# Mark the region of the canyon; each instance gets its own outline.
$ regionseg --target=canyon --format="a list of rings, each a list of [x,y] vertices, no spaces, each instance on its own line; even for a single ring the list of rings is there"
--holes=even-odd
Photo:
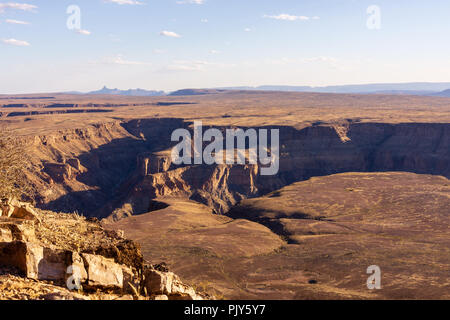
[[[287,185],[313,177],[348,172],[404,171],[417,173],[450,176],[450,127],[446,124],[420,124],[346,123],[337,128],[326,124],[308,127],[300,130],[290,127],[271,126],[280,130],[280,169],[278,174],[273,176],[259,176],[258,165],[188,165],[178,166],[171,163],[170,148],[171,144],[170,133],[179,128],[188,128],[191,124],[180,119],[142,119],[122,123],[118,122],[101,125],[68,133],[35,139],[31,142],[34,152],[40,152],[33,158],[41,161],[36,163],[32,174],[37,190],[43,190],[37,197],[39,207],[59,211],[76,211],[84,215],[105,218],[112,214],[114,210],[125,206],[131,208],[130,215],[148,212],[153,198],[174,194],[181,194],[212,207],[215,213],[225,214],[232,205],[245,198],[263,195]]]
[[[76,212],[87,217],[100,218],[105,229],[124,230],[126,236],[141,244],[144,257],[155,263],[168,262],[181,277],[191,283],[202,284],[204,290],[225,298],[396,298],[445,297],[448,287],[448,250],[450,154],[450,99],[429,97],[257,92],[229,92],[225,91],[202,96],[144,97],[124,97],[55,96],[57,101],[36,101],[35,105],[17,108],[24,100],[5,100],[1,122],[14,132],[26,147],[29,167],[24,169],[35,193],[33,197],[38,208],[58,212]],[[224,131],[230,128],[278,129],[280,133],[279,173],[273,176],[259,176],[259,164],[231,165],[176,165],[171,162],[172,131],[182,128],[192,132],[194,120],[201,120],[206,126]],[[387,272],[387,289],[374,293],[364,289],[365,270],[372,260],[378,260]],[[410,286],[395,286],[395,282],[407,277],[410,271],[415,275]],[[409,271],[398,267],[409,253],[411,266]],[[416,247],[424,246],[423,239],[427,239],[427,249],[422,252]],[[416,263],[419,256],[427,262],[425,267]],[[424,285],[431,278],[434,284],[426,291]],[[98,113],[95,104],[108,108]],[[52,113],[43,110],[52,105]]]

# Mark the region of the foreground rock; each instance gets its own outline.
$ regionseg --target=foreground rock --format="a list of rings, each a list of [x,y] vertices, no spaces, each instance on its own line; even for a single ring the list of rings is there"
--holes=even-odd
[[[87,266],[87,285],[91,288],[99,288],[122,289],[123,287],[124,281],[122,266],[114,262],[114,260],[105,258],[105,257],[88,254],[82,254],[82,256],[85,266]]]
[[[4,242],[19,241],[30,242],[34,242],[36,239],[34,225],[35,224],[31,221],[15,219],[9,219],[4,217],[0,217],[0,241]]]
[[[145,268],[144,275],[144,291],[149,292],[157,298],[164,300],[166,296],[168,300],[203,300],[203,297],[197,294],[193,288],[183,284],[178,276],[172,272],[168,271],[166,272],[157,270],[152,266]]]
[[[27,219],[31,216],[24,216],[20,219],[9,216],[0,217],[0,286],[4,282],[6,291],[0,295],[0,299],[86,300],[96,299],[107,300],[154,299],[164,300],[163,295],[169,300],[176,299],[203,299],[208,297],[196,293],[194,289],[182,283],[179,277],[169,271],[159,271],[144,262],[139,246],[133,242],[122,238],[121,232],[105,231],[96,220],[88,221],[76,215],[54,214],[49,212],[42,214],[37,211],[33,211],[35,219]],[[51,286],[49,290],[42,290],[44,283]],[[6,290],[12,286],[17,285],[17,289]]]
[[[28,203],[22,202],[14,198],[10,198],[0,202],[0,217],[14,218],[35,221],[40,221],[38,215],[33,207]]]

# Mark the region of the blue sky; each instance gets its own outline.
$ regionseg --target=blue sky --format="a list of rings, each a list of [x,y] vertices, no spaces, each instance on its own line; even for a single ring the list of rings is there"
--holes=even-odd
[[[385,82],[450,81],[450,19],[450,2],[446,0],[191,0],[26,0],[19,2],[0,0],[0,93],[48,92],[77,90],[88,91],[102,87],[137,88],[160,90],[191,88],[250,85],[329,85]],[[80,8],[80,29],[69,29],[67,9],[72,4]],[[380,29],[367,28],[367,20],[379,22]],[[366,12],[374,4],[379,10],[380,16],[373,17],[374,11]]]

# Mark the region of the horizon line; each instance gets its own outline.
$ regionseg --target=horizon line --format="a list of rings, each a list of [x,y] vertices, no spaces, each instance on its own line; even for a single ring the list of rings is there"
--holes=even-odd
[[[88,95],[95,91],[99,91],[103,89],[126,91],[135,90],[153,91],[158,92],[171,93],[183,90],[239,90],[239,88],[251,88],[256,89],[266,87],[275,87],[298,88],[309,88],[316,89],[321,88],[346,87],[360,86],[393,85],[412,85],[449,84],[450,87],[450,81],[413,81],[409,82],[384,82],[362,83],[339,84],[329,85],[317,85],[319,86],[310,85],[277,84],[255,85],[239,85],[233,86],[233,85],[213,87],[184,87],[172,90],[154,89],[146,89],[142,87],[130,88],[124,89],[109,87],[105,85],[98,89],[86,92],[77,90],[57,91],[24,92],[10,93],[0,93],[1,96],[6,95],[13,95],[52,94],[73,94]],[[416,90],[398,90],[401,91],[421,91],[418,89]],[[437,90],[436,92],[443,91],[441,90]],[[279,91],[278,89],[273,91]],[[433,91],[432,89],[427,91]]]

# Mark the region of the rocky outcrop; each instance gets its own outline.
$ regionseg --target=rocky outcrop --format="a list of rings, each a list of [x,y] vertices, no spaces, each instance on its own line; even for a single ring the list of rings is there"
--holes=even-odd
[[[3,234],[2,241],[4,242],[21,241],[28,242],[32,242],[36,241],[36,237],[34,229],[34,222],[26,220],[19,220],[11,218],[0,217],[0,226],[1,234]]]
[[[158,206],[153,206],[155,198],[172,195],[183,195],[191,199],[207,205],[212,208],[215,213],[224,213],[233,205],[245,198],[251,197],[258,194],[258,165],[218,165],[216,166],[191,166],[154,174],[148,174],[140,179],[136,182],[133,189],[126,194],[119,208],[113,212],[113,220],[160,209]],[[273,185],[280,186],[284,184],[277,180]]]
[[[39,221],[38,215],[36,213],[34,208],[28,203],[22,202],[14,198],[10,198],[0,202],[0,217],[14,218],[35,221]]]
[[[201,299],[205,297],[196,293],[194,289],[182,283],[179,277],[168,271],[159,273],[160,277],[156,277],[156,269],[143,261],[139,246],[133,242],[122,238],[120,232],[103,230],[96,221],[89,222],[78,216],[69,217],[62,215],[51,215],[47,218],[36,210],[36,217],[40,222],[9,217],[0,217],[0,284],[4,273],[5,268],[17,270],[22,277],[40,282],[45,281],[61,288],[52,293],[42,294],[38,299],[59,300],[84,300],[100,298],[96,295],[102,292],[114,295],[107,299],[152,299],[163,294],[167,295],[167,299],[178,299],[182,298]],[[70,239],[64,239],[69,233],[78,240],[78,250],[70,249],[67,245]],[[52,233],[45,233],[44,228],[50,228]],[[57,220],[53,222],[46,221],[52,217]],[[78,228],[67,229],[71,224]],[[55,239],[45,239],[45,235],[49,236]],[[57,224],[61,229],[54,229]],[[101,235],[100,239],[94,234]],[[78,230],[84,230],[85,234]]]
[[[102,256],[93,255],[89,254],[82,254],[83,261],[86,267],[87,277],[87,281],[86,285],[90,288],[100,288],[119,289],[123,289],[124,285],[123,268],[127,268],[116,263],[115,263],[113,259],[108,259]]]
[[[79,254],[65,250],[46,248],[41,246],[37,243],[18,241],[6,242],[0,243],[0,265],[5,265],[15,267],[23,273],[28,279],[43,280],[49,280],[64,283],[67,277],[67,267],[76,265],[79,269],[81,267],[84,272],[84,266],[79,263]]]
[[[70,180],[74,177],[72,173],[72,167],[67,164],[49,163],[45,165],[44,172],[47,173],[54,182],[61,183],[65,182],[66,180]]]
[[[144,291],[150,292],[158,297],[158,299],[163,300],[167,297],[167,300],[203,300],[203,297],[197,294],[193,288],[186,285],[182,283],[179,277],[172,272],[168,271],[161,271],[157,270],[153,267],[147,267],[144,271]]]
[[[164,273],[151,268],[144,271],[144,287],[147,292],[153,292],[157,295],[170,295],[172,292],[172,286],[174,279],[174,274],[170,272]]]

